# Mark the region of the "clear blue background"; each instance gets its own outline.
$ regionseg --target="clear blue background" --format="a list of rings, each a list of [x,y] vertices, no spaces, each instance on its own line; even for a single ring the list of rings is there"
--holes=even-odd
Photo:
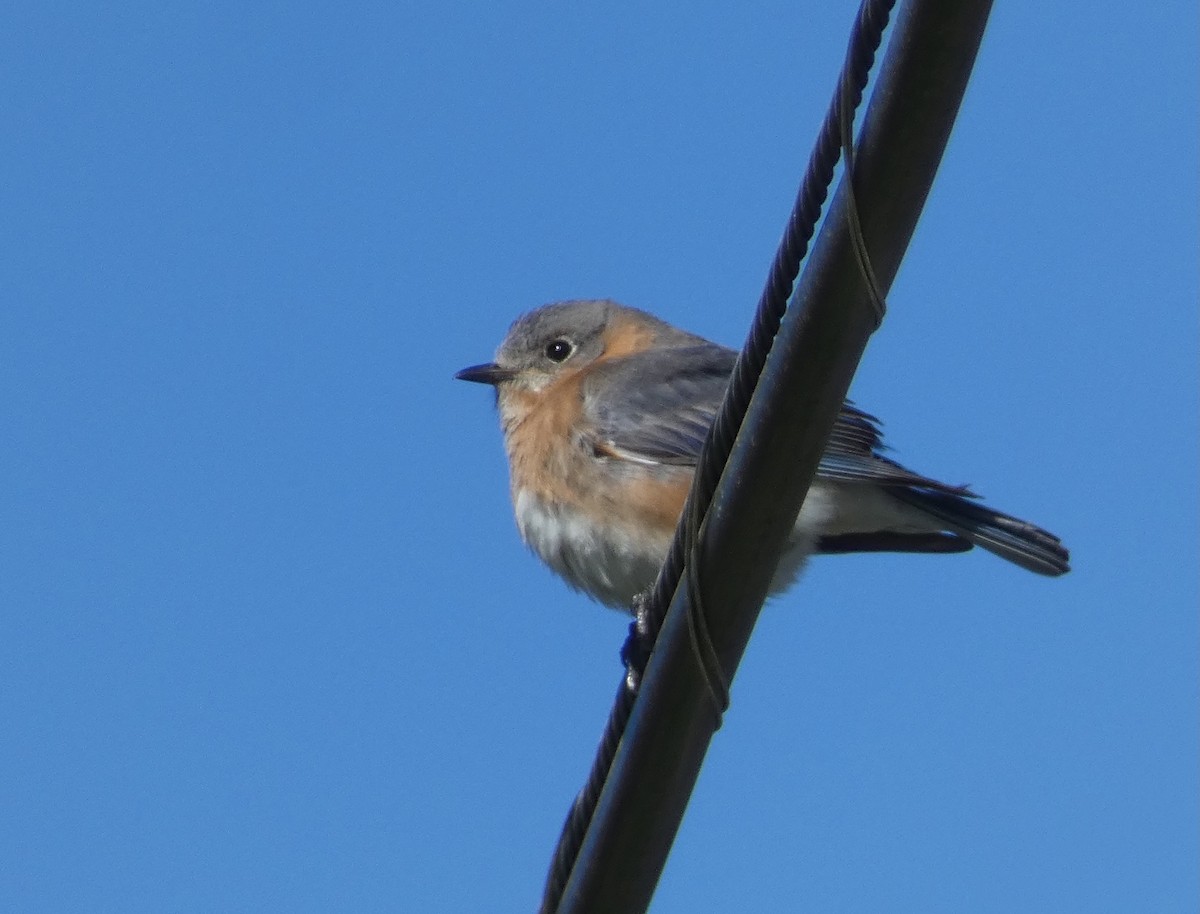
[[[551,299],[608,295],[739,346],[840,64],[853,11],[849,4],[418,4],[45,3],[7,10],[0,39],[0,909],[17,911],[532,911],[567,804],[582,781],[618,682],[624,619],[567,590],[521,546],[511,518],[499,435],[488,391],[450,379],[456,369],[488,358],[515,314]],[[1031,576],[988,556],[826,558],[763,614],[655,901],[654,911],[1188,911],[1197,899],[1197,18],[1193,2],[1091,5],[998,3],[942,172],[852,394],[884,419],[900,459],[1058,531],[1074,551],[1074,572],[1060,581]]]

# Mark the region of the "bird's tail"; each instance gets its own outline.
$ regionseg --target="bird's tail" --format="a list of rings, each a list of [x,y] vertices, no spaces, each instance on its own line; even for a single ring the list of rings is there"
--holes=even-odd
[[[955,494],[907,487],[895,487],[891,491],[896,498],[927,513],[951,532],[990,552],[1031,571],[1048,576],[1059,576],[1069,571],[1069,553],[1058,537],[1034,525]]]

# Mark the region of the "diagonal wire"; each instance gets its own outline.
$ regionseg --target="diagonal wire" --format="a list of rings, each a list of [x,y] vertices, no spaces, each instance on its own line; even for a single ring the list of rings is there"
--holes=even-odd
[[[765,285],[748,338],[734,368],[729,389],[700,455],[684,515],[650,596],[639,607],[631,640],[652,644],[689,561],[714,492],[786,309],[801,263],[812,238],[842,150],[850,151],[854,114],[859,104],[895,0],[863,0],[854,24],[839,80]],[[539,914],[553,914],[557,911],[633,708],[639,680],[649,654],[631,657],[628,672],[619,688],[587,782],[574,801],[564,825],[547,877]],[[719,716],[727,703],[727,690],[721,688],[725,676],[714,656],[705,658],[706,631],[691,630],[707,676]],[[696,579],[689,575],[689,586],[696,588]]]

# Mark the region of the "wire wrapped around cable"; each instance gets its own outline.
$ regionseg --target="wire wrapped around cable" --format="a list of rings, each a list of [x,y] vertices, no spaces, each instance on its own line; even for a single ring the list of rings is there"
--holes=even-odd
[[[746,342],[733,371],[730,386],[701,453],[683,517],[653,589],[638,611],[639,636],[654,641],[697,542],[703,521],[783,317],[802,263],[820,217],[837,164],[852,134],[854,113],[858,108],[895,0],[863,0],[853,27],[842,71],[762,294]],[[637,685],[649,652],[637,654],[618,691],[587,782],[574,801],[564,825],[547,877],[539,914],[553,914],[559,906],[634,705]],[[718,721],[728,698],[719,666],[708,675]],[[705,638],[693,628],[697,650],[702,652]],[[698,576],[689,574],[689,587],[698,588]],[[689,623],[703,625],[702,617]],[[701,658],[708,665],[714,658]]]

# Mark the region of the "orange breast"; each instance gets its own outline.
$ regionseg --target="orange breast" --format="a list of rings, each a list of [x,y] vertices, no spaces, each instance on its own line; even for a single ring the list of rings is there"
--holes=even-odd
[[[502,393],[500,406],[510,466],[511,490],[515,502],[519,492],[525,491],[544,502],[586,514],[594,522],[622,527],[634,535],[668,537],[678,521],[691,482],[692,470],[684,466],[647,466],[596,454],[593,443],[580,423],[582,408],[581,386],[587,369],[559,379],[538,393],[516,390]]]

